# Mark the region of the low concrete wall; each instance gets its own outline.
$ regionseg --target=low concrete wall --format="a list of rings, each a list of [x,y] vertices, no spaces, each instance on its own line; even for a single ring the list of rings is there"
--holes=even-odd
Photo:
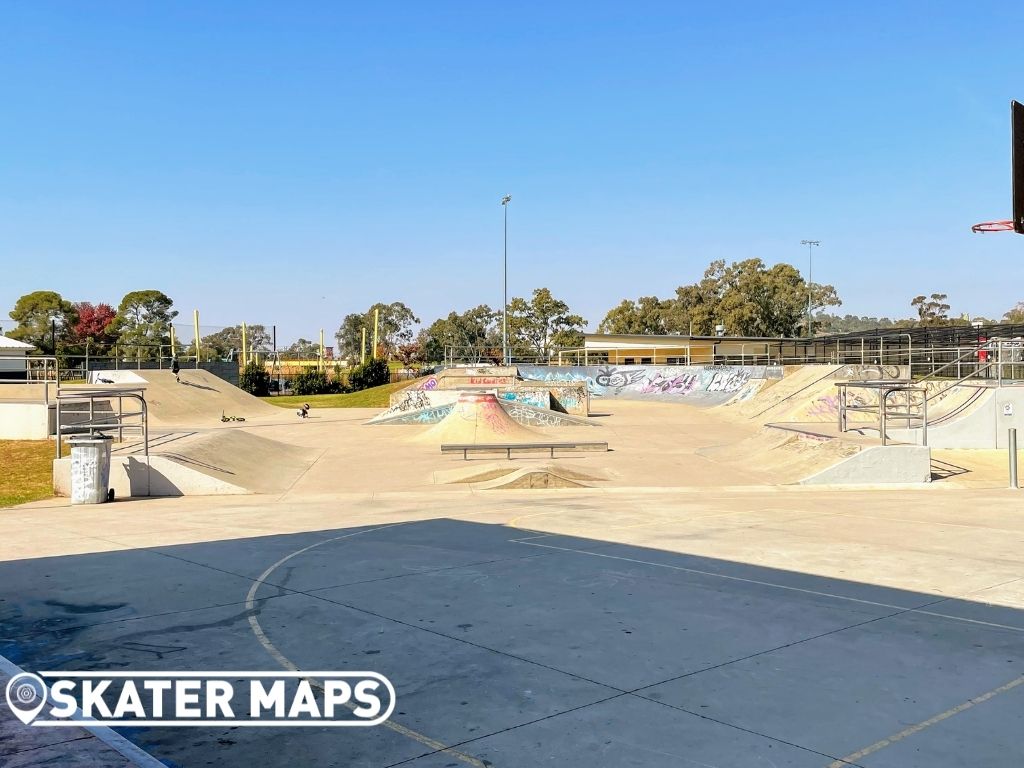
[[[0,439],[11,440],[45,440],[55,431],[55,408],[42,403],[18,402],[0,403]]]
[[[109,485],[114,489],[116,498],[142,497],[173,497],[189,495],[232,495],[250,493],[246,489],[193,470],[166,457],[154,455],[149,457],[141,456],[112,456]],[[71,496],[71,457],[53,460],[54,493],[59,496]]]
[[[799,482],[805,485],[866,485],[927,483],[931,480],[930,448],[923,446],[879,446],[866,448],[833,466]]]

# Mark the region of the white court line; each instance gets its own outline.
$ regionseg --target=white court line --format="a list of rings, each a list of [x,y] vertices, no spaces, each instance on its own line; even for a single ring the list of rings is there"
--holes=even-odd
[[[78,708],[70,718],[77,721],[77,725],[123,756],[132,763],[140,768],[167,768],[164,764],[136,745],[107,726],[97,725],[90,725],[90,719],[86,718]],[[0,670],[12,677],[27,672],[4,657],[0,655]],[[74,742],[62,742],[51,746],[56,747],[66,747]]]
[[[819,596],[895,610],[906,613],[917,613],[950,620],[1019,632],[1024,632],[1024,627],[1006,625],[944,614],[919,608],[912,608],[814,590],[785,585],[691,568],[590,551],[537,543],[533,541],[510,539],[511,543],[520,543],[527,546],[539,547],[663,568],[763,586],[790,591]],[[936,595],[936,601],[963,599],[958,597]],[[887,587],[879,587],[886,589],[898,589]]]
[[[952,708],[921,722],[908,727],[901,731],[829,764],[827,768],[846,768],[855,761],[878,751],[909,736],[924,730],[929,727],[991,699],[1024,683],[1024,675],[997,688],[966,701]]]
[[[266,652],[281,666],[295,672],[303,672],[293,662],[281,653],[267,636],[259,622],[255,605],[257,592],[275,570],[288,561],[310,550],[327,543],[344,539],[363,534],[400,526],[407,523],[395,523],[322,540],[288,554],[270,566],[254,581],[247,594],[245,602],[245,608],[249,615],[248,620],[253,633]],[[452,757],[476,768],[486,768],[486,764],[471,755],[462,752],[441,742],[391,720],[387,720],[380,725],[413,740],[428,748]],[[310,677],[306,679],[315,687],[322,687],[318,681]]]

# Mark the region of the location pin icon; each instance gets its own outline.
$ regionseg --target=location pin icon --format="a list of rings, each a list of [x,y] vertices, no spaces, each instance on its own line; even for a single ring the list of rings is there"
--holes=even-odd
[[[29,724],[45,705],[47,698],[47,689],[42,679],[36,675],[29,673],[21,673],[11,678],[6,687],[6,697],[8,705],[15,716],[25,724]]]

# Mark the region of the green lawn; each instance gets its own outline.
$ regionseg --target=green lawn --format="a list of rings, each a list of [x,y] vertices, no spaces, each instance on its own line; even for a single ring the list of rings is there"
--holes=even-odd
[[[5,468],[0,474],[0,508],[51,497],[53,493],[53,464],[55,445],[49,440],[31,441],[21,441],[5,440],[0,442],[0,467]]]
[[[284,408],[292,408],[308,402],[312,408],[387,408],[390,403],[390,394],[409,386],[415,380],[406,380],[347,394],[338,394],[299,396],[295,395],[262,398],[270,404]]]

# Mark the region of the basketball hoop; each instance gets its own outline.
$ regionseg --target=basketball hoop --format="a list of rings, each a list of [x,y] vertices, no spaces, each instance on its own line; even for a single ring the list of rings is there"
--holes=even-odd
[[[1006,231],[1014,231],[1014,222],[1007,220],[1001,221],[983,222],[972,226],[972,232],[977,233],[984,233]]]

